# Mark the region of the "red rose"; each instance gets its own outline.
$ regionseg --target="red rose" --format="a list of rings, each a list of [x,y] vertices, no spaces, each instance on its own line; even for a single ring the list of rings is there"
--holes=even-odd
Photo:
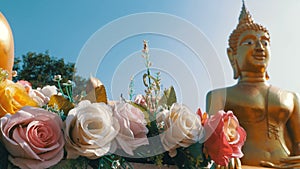
[[[227,166],[230,159],[233,158],[241,158],[243,155],[241,149],[246,139],[246,133],[244,129],[239,125],[238,120],[234,115],[232,111],[225,112],[223,111],[219,111],[208,119],[207,120],[204,125],[205,130],[207,135],[207,139],[205,143],[204,142],[204,146],[207,152],[213,161],[219,165],[223,166]]]

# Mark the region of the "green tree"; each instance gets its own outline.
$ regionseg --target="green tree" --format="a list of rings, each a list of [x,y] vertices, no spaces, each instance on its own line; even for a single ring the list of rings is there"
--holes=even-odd
[[[62,75],[64,81],[70,80],[72,79],[75,72],[75,64],[73,63],[65,63],[64,59],[63,58],[59,59],[50,56],[48,51],[44,52],[46,53],[41,53],[29,52],[25,55],[22,56],[22,62],[20,62],[20,59],[15,59],[14,69],[15,68],[16,68],[18,72],[18,77],[17,75],[16,80],[25,80],[29,81],[32,85],[33,88],[39,87],[43,87],[45,85],[54,85],[55,83],[53,80],[54,75]]]
[[[66,63],[63,58],[59,59],[50,55],[48,51],[47,51],[43,53],[28,52],[26,55],[22,55],[22,59],[17,57],[14,61],[14,65],[13,69],[17,71],[18,75],[13,79],[16,81],[21,80],[25,80],[31,83],[33,88],[42,87],[48,85],[56,85],[57,87],[57,82],[53,81],[54,75],[61,75],[63,79],[62,82],[66,82],[69,80],[73,80],[76,86],[76,91],[73,96],[80,94],[79,91],[83,91],[85,86],[86,79],[75,75],[75,63]]]
[[[19,72],[21,69],[21,64],[22,60],[18,57],[16,57],[15,59],[14,57],[14,62],[13,69],[14,71]]]

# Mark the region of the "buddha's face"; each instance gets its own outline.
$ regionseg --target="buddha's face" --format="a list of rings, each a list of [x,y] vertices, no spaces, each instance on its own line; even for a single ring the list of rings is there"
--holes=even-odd
[[[236,58],[239,69],[242,72],[265,72],[269,61],[270,53],[270,43],[268,34],[262,31],[247,30],[241,34],[238,40],[237,51],[237,53]]]

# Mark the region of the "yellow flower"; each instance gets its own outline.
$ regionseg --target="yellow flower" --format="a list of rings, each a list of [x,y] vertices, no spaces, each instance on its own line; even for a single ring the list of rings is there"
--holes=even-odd
[[[19,110],[21,108],[25,106],[37,106],[37,104],[28,94],[25,90],[24,87],[11,81],[7,79],[0,81],[0,117],[3,117],[5,114],[10,113],[8,114],[13,114]]]

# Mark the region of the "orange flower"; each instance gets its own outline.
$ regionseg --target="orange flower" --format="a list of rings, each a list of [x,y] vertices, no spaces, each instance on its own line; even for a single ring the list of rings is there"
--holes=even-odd
[[[0,117],[4,117],[3,116],[8,113],[10,114],[13,114],[21,108],[25,106],[37,106],[37,104],[27,93],[24,87],[19,84],[17,84],[7,79],[2,80],[4,81],[0,81]]]
[[[208,118],[208,115],[205,111],[203,114],[200,108],[198,108],[196,113],[199,115],[201,122],[201,123],[203,127],[206,122]]]

